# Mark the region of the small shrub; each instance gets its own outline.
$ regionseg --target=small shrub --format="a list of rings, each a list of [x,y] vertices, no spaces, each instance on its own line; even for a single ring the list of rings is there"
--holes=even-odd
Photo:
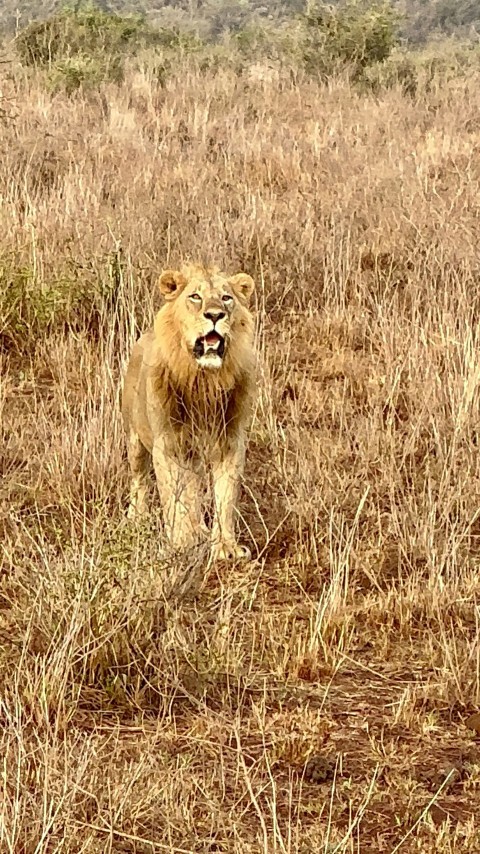
[[[416,61],[419,75],[427,92],[437,83],[441,85],[447,82],[457,80],[476,72],[480,69],[480,50],[478,44],[473,42],[467,43],[454,39],[442,39],[427,46],[416,54]]]
[[[233,46],[240,52],[241,56],[249,60],[257,61],[261,59],[284,60],[297,61],[301,58],[298,51],[299,32],[298,27],[291,23],[283,26],[263,24],[252,24],[242,29],[233,36]]]
[[[0,123],[4,126],[8,126],[14,124],[18,115],[16,106],[12,99],[6,97],[0,92]]]
[[[54,92],[63,91],[69,96],[79,89],[86,90],[96,88],[101,82],[108,81],[120,83],[124,80],[124,66],[120,57],[116,56],[103,58],[90,56],[78,56],[65,59],[55,64],[51,70],[49,77],[51,88]]]
[[[399,86],[405,95],[413,96],[417,93],[419,82],[417,65],[412,54],[404,52],[393,53],[385,62],[375,64],[365,69],[362,82],[365,88],[376,93]]]
[[[455,39],[443,39],[431,43],[420,49],[404,49],[396,48],[385,61],[372,65],[364,70],[361,82],[361,86],[377,93],[398,85],[405,94],[411,96],[420,93],[428,93],[435,89],[442,89],[449,84],[455,85],[456,82],[480,71],[480,49],[476,43],[465,43]]]
[[[186,31],[182,31],[175,27],[169,28],[164,27],[157,31],[155,37],[155,46],[161,48],[189,53],[195,52],[203,46],[203,42],[194,34]]]
[[[386,61],[397,42],[396,33],[397,16],[390,4],[381,2],[370,4],[361,0],[350,0],[339,7],[313,6],[308,9],[303,18],[305,31],[303,49],[303,59],[307,71],[325,78],[338,70],[347,69],[353,81],[361,79],[365,69],[376,63]]]
[[[175,27],[154,29],[147,24],[141,16],[123,16],[101,10],[90,4],[77,10],[65,10],[43,21],[32,23],[17,36],[16,48],[22,63],[28,66],[47,67],[49,71],[49,82],[53,91],[62,91],[69,95],[78,90],[86,90],[98,87],[104,81],[120,83],[124,80],[125,60],[142,52],[143,56],[148,55],[149,47],[160,60],[159,84],[164,86],[169,68],[169,59],[174,56],[178,62],[178,55],[196,54],[203,46],[203,42],[191,32],[181,31]]]
[[[50,282],[39,282],[33,270],[28,267],[16,268],[9,259],[0,263],[0,351],[30,352],[34,350],[38,340],[53,332],[59,332],[66,329],[75,331],[86,330],[95,335],[100,334],[103,322],[115,300],[115,292],[119,287],[110,258],[108,270],[103,280],[88,279],[72,270]]]
[[[64,321],[76,307],[79,297],[77,292],[65,281],[60,280],[54,283],[40,287],[35,281],[33,271],[28,268],[13,270],[6,266],[0,269],[0,315],[2,322],[0,329],[0,341],[3,349],[15,348],[21,350],[30,345],[40,336],[46,334],[60,318]]]
[[[95,56],[120,56],[133,53],[153,42],[158,38],[157,33],[147,25],[141,16],[126,17],[103,11],[89,5],[74,11],[67,9],[45,20],[33,22],[20,32],[16,39],[16,49],[22,63],[28,66],[50,66],[55,63],[76,57]]]

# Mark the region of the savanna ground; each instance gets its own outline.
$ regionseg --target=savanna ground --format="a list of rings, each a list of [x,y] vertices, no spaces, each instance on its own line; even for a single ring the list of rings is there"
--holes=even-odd
[[[49,92],[40,73],[4,67],[0,176],[1,256],[1,597],[0,602],[1,852],[125,852],[474,852],[479,850],[480,764],[477,734],[465,723],[480,705],[479,586],[480,556],[479,283],[480,77],[452,80],[409,98],[396,88],[377,97],[357,94],[342,80],[324,86],[290,74],[197,73],[185,66],[161,88],[146,70],[129,72],[124,84],[70,97]],[[241,525],[256,557],[249,565],[208,567],[204,553],[182,562],[162,558],[158,504],[150,522],[134,528],[125,519],[128,479],[119,408],[121,376],[131,344],[159,304],[154,287],[159,270],[190,257],[255,276],[261,380],[244,485]]]

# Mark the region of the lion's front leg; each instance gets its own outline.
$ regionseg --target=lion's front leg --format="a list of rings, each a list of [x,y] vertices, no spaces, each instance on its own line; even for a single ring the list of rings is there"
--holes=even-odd
[[[162,442],[156,442],[153,448],[152,457],[163,513],[164,524],[167,538],[174,549],[183,549],[191,547],[200,541],[202,533],[202,493],[200,481],[196,473],[173,455],[169,453]]]
[[[240,482],[243,472],[245,456],[244,441],[242,437],[236,446],[228,449],[224,454],[213,460],[214,502],[214,516],[212,532],[213,557],[218,560],[249,560],[251,556],[250,550],[237,542],[235,531],[236,504]]]

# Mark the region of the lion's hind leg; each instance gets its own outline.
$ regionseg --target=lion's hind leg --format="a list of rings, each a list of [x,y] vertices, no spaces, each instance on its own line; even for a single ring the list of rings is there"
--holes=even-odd
[[[133,431],[131,431],[128,440],[128,444],[127,451],[131,474],[131,478],[130,495],[128,513],[128,518],[135,518],[145,513],[147,508],[146,499],[148,488],[148,478],[151,462],[151,455],[142,443],[138,435]]]

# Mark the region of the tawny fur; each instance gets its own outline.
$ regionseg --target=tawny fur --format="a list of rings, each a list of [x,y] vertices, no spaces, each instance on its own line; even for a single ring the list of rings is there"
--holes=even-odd
[[[248,308],[248,301],[254,286],[251,278],[245,274],[229,277],[215,269],[189,265],[180,271],[165,271],[158,284],[167,301],[156,316],[153,328],[145,333],[133,348],[125,379],[122,404],[132,478],[129,515],[146,511],[147,474],[151,458],[155,469],[167,536],[174,547],[189,548],[205,534],[202,500],[209,481],[209,469],[213,475],[214,516],[211,537],[215,557],[249,557],[248,549],[237,544],[234,527],[238,486],[243,472],[245,433],[249,420],[255,385],[255,361],[253,345],[253,317]],[[225,341],[225,351],[220,367],[206,368],[199,364],[192,351],[196,338],[206,333],[210,324],[208,310],[225,310],[224,319],[217,322]]]

